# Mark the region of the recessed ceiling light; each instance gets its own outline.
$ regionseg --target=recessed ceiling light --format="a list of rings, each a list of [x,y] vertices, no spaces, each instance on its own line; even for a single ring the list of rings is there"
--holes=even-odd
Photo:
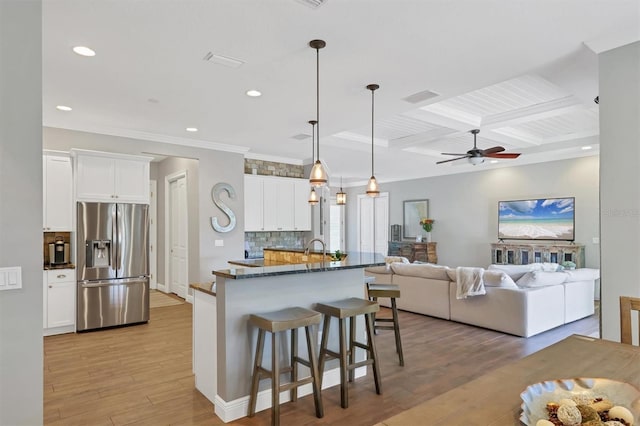
[[[500,162],[497,160],[492,160],[491,159],[490,164],[495,164]]]
[[[77,54],[83,56],[91,57],[96,55],[95,51],[87,47],[83,46],[75,46],[74,48],[73,46],[73,51]]]
[[[64,105],[59,105],[55,108],[61,111],[66,111],[64,112],[72,111],[72,108]]]
[[[197,132],[198,130],[197,128],[193,127],[187,127],[185,130],[188,132]]]
[[[592,148],[592,146],[582,146],[581,149],[584,150],[591,150]]]
[[[248,90],[246,93],[247,96],[254,97],[258,97],[262,95],[262,94],[260,91],[256,90]]]

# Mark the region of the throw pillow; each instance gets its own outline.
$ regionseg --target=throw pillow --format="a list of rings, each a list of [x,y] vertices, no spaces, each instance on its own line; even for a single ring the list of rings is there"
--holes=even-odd
[[[515,281],[516,281],[522,277],[528,272],[541,269],[541,264],[514,265],[511,264],[491,264],[486,270],[497,270],[504,271],[508,275]]]
[[[563,272],[532,271],[522,276],[521,278],[516,281],[517,285],[522,288],[539,287],[555,285],[561,284],[565,282],[568,276]]]
[[[387,270],[390,271],[391,269],[391,264],[396,262],[408,264],[410,263],[409,261],[406,257],[398,256],[385,256],[385,261]]]
[[[516,288],[518,287],[511,277],[503,271],[495,270],[485,270],[483,277],[484,285],[488,287],[495,287]]]

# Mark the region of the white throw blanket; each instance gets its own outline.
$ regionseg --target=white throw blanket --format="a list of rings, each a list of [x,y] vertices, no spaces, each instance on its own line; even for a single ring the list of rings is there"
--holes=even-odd
[[[483,281],[484,268],[466,267],[456,267],[456,274],[457,288],[456,299],[464,299],[468,296],[474,296],[486,294]]]

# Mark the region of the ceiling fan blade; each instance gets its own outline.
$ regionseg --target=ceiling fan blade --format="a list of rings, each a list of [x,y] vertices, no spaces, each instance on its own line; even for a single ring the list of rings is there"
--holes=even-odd
[[[493,158],[512,159],[518,158],[521,154],[519,153],[494,153],[496,154],[485,155],[485,157]]]
[[[454,161],[467,158],[469,157],[469,155],[465,155],[463,156],[459,156],[461,157],[445,160],[443,160],[436,163],[436,164],[440,164]]]
[[[441,153],[441,155],[446,155],[461,156],[465,156],[469,154],[467,153]]]
[[[496,153],[501,152],[505,150],[505,148],[501,146],[496,146],[494,147],[482,150],[481,151],[482,155],[485,156],[489,156]]]

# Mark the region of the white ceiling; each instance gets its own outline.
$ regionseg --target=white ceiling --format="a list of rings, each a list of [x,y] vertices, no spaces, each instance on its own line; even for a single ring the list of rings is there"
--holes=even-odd
[[[311,140],[294,137],[312,133],[308,121],[316,117],[316,52],[307,43],[319,37],[328,43],[320,52],[320,154],[334,179],[344,176],[345,186],[365,183],[371,173],[371,92],[364,87],[371,82],[381,86],[375,93],[376,177],[382,182],[590,155],[598,153],[598,107],[592,100],[597,94],[597,53],[604,45],[640,40],[640,2],[636,0],[328,0],[316,10],[296,0],[45,0],[43,7],[43,122],[49,126],[246,152],[246,156],[305,164],[311,161]],[[501,145],[509,152],[522,152],[520,159],[473,166],[463,161],[437,165],[442,152],[467,152],[474,142],[468,130],[480,127],[479,148]],[[207,52],[243,61],[237,68],[203,60]],[[98,53],[94,58],[80,57],[70,50],[77,45],[89,46]],[[427,90],[439,94],[416,104],[404,99]],[[250,99],[245,91],[258,88],[264,96]],[[71,105],[72,112],[57,111],[55,105]],[[157,151],[171,154],[170,146],[164,145]],[[186,133],[185,127],[198,127],[198,133]],[[580,148],[586,145],[594,147],[588,152]]]

